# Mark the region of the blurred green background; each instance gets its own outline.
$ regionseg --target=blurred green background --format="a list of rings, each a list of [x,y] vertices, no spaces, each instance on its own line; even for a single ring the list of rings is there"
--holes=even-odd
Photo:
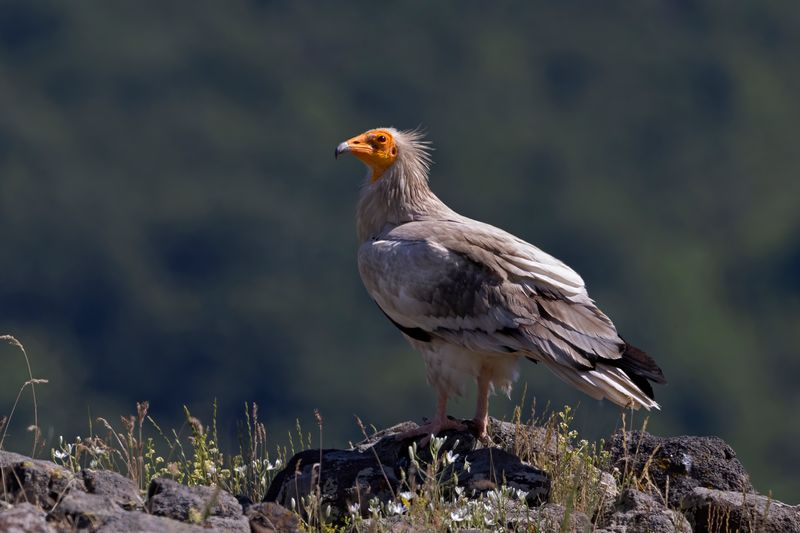
[[[352,414],[380,427],[432,413],[434,397],[425,384],[423,364],[365,294],[357,274],[354,206],[364,170],[355,159],[332,160],[335,144],[372,126],[425,127],[435,146],[432,188],[455,209],[512,231],[564,260],[583,275],[596,302],[614,319],[623,335],[655,356],[671,383],[656,391],[664,411],[651,415],[649,428],[658,434],[717,434],[734,446],[758,488],[792,504],[800,501],[800,208],[800,68],[800,2],[668,2],[392,3],[230,2],[1,2],[0,20],[0,332],[17,335],[31,355],[35,376],[51,380],[39,389],[41,427],[49,439],[87,434],[89,417],[131,414],[135,401],[147,399],[162,427],[180,426],[183,403],[207,421],[214,397],[220,404],[219,424],[231,446],[245,401],[256,401],[277,444],[297,418],[313,429],[313,408],[323,412],[325,445],[341,445],[360,436]],[[493,399],[492,415],[508,418],[525,382],[539,404],[580,403],[578,425],[590,438],[609,434],[617,424],[619,409],[579,395],[538,366],[526,365],[513,400]],[[26,375],[21,355],[5,345],[0,350],[0,413],[7,414]],[[28,398],[12,420],[10,446],[25,450],[32,416]],[[471,416],[473,399],[453,403],[452,414]]]

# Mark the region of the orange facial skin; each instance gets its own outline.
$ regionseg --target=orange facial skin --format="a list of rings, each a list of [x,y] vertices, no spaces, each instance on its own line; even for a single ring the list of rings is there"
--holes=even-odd
[[[387,130],[378,129],[367,131],[340,144],[336,149],[335,156],[348,151],[363,162],[371,169],[372,173],[370,179],[374,184],[381,176],[394,162],[397,156],[397,147],[391,133]]]

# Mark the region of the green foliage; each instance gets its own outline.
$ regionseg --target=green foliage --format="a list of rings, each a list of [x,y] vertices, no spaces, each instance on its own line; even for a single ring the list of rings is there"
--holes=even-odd
[[[547,431],[545,442],[555,442],[555,453],[541,454],[535,457],[522,457],[550,474],[552,479],[551,492],[551,500],[563,505],[568,509],[582,512],[591,517],[605,504],[609,480],[603,479],[602,472],[608,469],[610,458],[609,452],[605,448],[604,440],[593,442],[580,438],[577,430],[572,426],[575,414],[571,406],[564,406],[563,410],[552,414],[544,424]]]

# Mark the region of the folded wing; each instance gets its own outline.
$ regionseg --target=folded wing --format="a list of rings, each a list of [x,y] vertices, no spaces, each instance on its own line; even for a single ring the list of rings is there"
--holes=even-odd
[[[359,268],[366,287],[381,308],[400,327],[421,331],[471,350],[486,353],[517,353],[552,364],[585,370],[594,369],[598,362],[620,359],[626,346],[611,322],[590,300],[581,277],[561,262],[535,247],[501,230],[479,222],[465,219],[449,221],[415,221],[396,227],[375,240],[364,242],[359,251]]]

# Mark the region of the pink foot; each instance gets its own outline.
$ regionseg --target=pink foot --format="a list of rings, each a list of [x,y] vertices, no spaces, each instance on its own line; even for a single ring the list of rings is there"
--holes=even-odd
[[[483,443],[486,444],[490,442],[490,438],[488,432],[488,420],[485,418],[477,418],[473,420],[475,434],[478,440]]]

